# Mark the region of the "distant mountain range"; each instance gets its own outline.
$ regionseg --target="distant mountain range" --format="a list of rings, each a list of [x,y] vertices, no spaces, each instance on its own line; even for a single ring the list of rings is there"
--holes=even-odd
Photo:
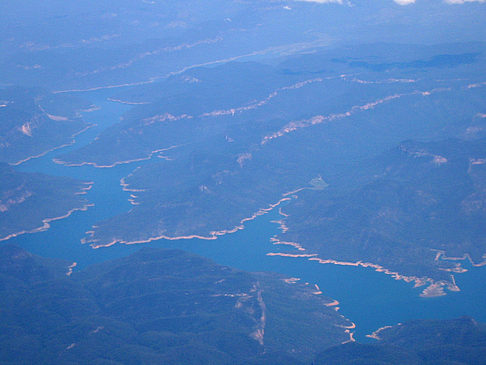
[[[0,45],[0,83],[5,84],[46,87],[51,90],[85,89],[139,83],[150,83],[173,73],[203,65],[212,66],[233,60],[266,59],[312,51],[319,46],[333,47],[345,45],[360,45],[381,42],[436,44],[451,42],[483,41],[486,37],[484,26],[485,9],[479,1],[408,0],[358,1],[347,0],[315,1],[271,0],[214,0],[207,2],[193,0],[184,2],[151,0],[119,0],[116,7],[109,1],[87,0],[74,4],[56,0],[45,0],[40,3],[30,0],[4,0],[0,6],[0,32],[3,36]]]

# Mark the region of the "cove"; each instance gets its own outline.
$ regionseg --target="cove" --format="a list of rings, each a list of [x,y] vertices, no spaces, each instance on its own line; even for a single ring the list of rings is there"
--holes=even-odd
[[[66,219],[52,222],[50,230],[33,234],[26,234],[11,239],[5,242],[18,245],[33,253],[46,257],[55,257],[77,262],[79,268],[128,255],[143,247],[180,248],[209,258],[220,264],[227,265],[248,271],[273,271],[289,277],[296,277],[312,285],[317,284],[325,296],[338,300],[341,313],[356,324],[355,338],[361,341],[371,341],[364,336],[381,327],[413,319],[427,318],[440,319],[453,318],[466,315],[486,323],[486,309],[483,305],[486,301],[486,267],[472,268],[466,273],[455,276],[461,292],[457,293],[448,292],[447,296],[434,298],[422,298],[418,296],[422,289],[367,268],[322,264],[302,258],[267,256],[268,252],[285,252],[285,247],[273,245],[269,239],[279,232],[279,225],[272,222],[281,218],[278,212],[278,208],[245,224],[245,229],[211,241],[195,239],[174,241],[160,240],[138,245],[118,245],[94,250],[89,245],[82,245],[80,241],[93,224],[131,209],[128,199],[130,194],[120,188],[120,179],[126,176],[138,166],[151,161],[137,162],[104,169],[90,166],[70,167],[53,163],[53,158],[72,149],[76,149],[90,142],[104,129],[117,122],[124,111],[128,110],[129,106],[107,100],[108,91],[89,92],[88,96],[100,109],[83,114],[84,119],[97,125],[77,137],[74,145],[53,151],[40,158],[30,160],[16,167],[18,171],[46,173],[52,175],[66,176],[94,182],[93,187],[84,197],[96,205],[85,212],[76,212]]]

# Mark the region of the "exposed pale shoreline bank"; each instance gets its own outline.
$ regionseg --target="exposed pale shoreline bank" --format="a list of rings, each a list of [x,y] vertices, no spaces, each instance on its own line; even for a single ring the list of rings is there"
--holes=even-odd
[[[96,204],[87,202],[83,206],[79,207],[73,208],[63,215],[49,218],[42,219],[42,226],[29,230],[24,230],[10,234],[6,236],[0,238],[0,242],[2,241],[6,241],[12,238],[25,234],[29,234],[41,232],[48,230],[50,227],[50,222],[51,222],[67,218],[72,214],[77,211],[87,211],[88,208],[93,206]],[[87,194],[85,193],[92,188],[93,184],[92,182],[88,182],[84,184],[88,185],[83,188],[78,192],[74,193],[77,195]]]
[[[268,208],[262,208],[252,215],[250,217],[244,218],[240,221],[240,224],[232,228],[232,229],[216,231],[211,231],[208,236],[198,235],[197,234],[184,236],[172,236],[162,235],[141,240],[127,241],[122,239],[116,238],[107,243],[101,244],[96,244],[97,240],[90,240],[89,237],[83,239],[81,243],[90,243],[91,247],[95,248],[95,249],[103,247],[109,247],[115,244],[124,244],[129,245],[134,244],[147,243],[161,239],[170,240],[186,240],[191,239],[214,240],[223,235],[234,233],[245,228],[244,224],[249,221],[253,220],[259,216],[266,214],[282,203],[291,200],[291,198],[284,197],[274,204],[270,204]],[[94,236],[94,231],[85,232],[92,237]]]
[[[49,153],[62,148],[74,145],[76,141],[75,138],[79,135],[91,128],[96,126],[96,124],[92,123],[91,123],[81,130],[73,134],[70,138],[73,139],[69,142],[58,146],[56,146],[39,154],[31,156],[28,157],[19,161],[13,163],[9,163],[9,165],[13,166],[17,166],[32,159],[42,157]]]

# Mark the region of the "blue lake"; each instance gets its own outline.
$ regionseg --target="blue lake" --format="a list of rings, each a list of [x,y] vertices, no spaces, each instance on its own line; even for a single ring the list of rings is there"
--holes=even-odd
[[[86,198],[96,205],[85,212],[75,212],[68,218],[52,222],[49,231],[18,236],[8,241],[41,256],[61,258],[78,263],[78,268],[111,259],[125,256],[145,246],[184,249],[207,257],[221,264],[228,265],[247,271],[274,271],[289,277],[297,277],[311,285],[318,284],[324,295],[339,301],[340,312],[356,324],[355,338],[361,341],[371,341],[364,336],[380,327],[412,319],[427,318],[445,319],[468,315],[486,323],[486,267],[473,268],[466,273],[456,276],[456,281],[462,291],[435,298],[424,298],[418,297],[422,289],[370,269],[319,263],[302,258],[267,256],[267,252],[284,251],[283,246],[274,246],[269,239],[280,231],[278,225],[272,222],[281,218],[276,209],[246,224],[245,229],[212,241],[194,239],[175,241],[160,240],[141,245],[118,245],[94,250],[89,245],[82,245],[80,241],[93,224],[130,209],[129,193],[121,190],[120,180],[145,161],[105,169],[88,166],[68,167],[53,163],[52,157],[89,143],[100,131],[117,122],[120,116],[130,106],[106,101],[107,93],[99,90],[88,95],[101,109],[84,115],[85,119],[98,125],[77,137],[76,144],[50,153],[40,158],[31,160],[17,167],[18,171],[38,172],[71,177],[94,182],[93,188],[87,193]]]

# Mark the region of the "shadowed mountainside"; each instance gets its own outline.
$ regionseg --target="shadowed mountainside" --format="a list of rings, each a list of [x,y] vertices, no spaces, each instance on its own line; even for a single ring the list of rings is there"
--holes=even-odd
[[[326,304],[331,300],[314,293],[315,289],[309,286],[285,282],[281,277],[271,274],[251,274],[215,264],[208,260],[195,255],[176,250],[144,249],[126,258],[100,264],[79,272],[73,271],[69,263],[40,258],[14,246],[2,246],[0,258],[0,285],[2,310],[0,314],[0,352],[3,363],[29,362],[34,363],[151,363],[244,364],[254,362],[260,364],[294,364],[311,359],[315,353],[327,347],[349,340],[345,327],[351,323]]]
[[[413,321],[383,329],[378,334],[380,339],[378,344],[367,344],[351,343],[329,349],[318,355],[313,364],[318,365],[352,365],[378,364],[387,365],[395,364],[412,365],[453,364],[458,365],[462,364],[477,365],[485,363],[486,349],[486,326],[469,318],[462,318],[451,320],[429,320]]]

